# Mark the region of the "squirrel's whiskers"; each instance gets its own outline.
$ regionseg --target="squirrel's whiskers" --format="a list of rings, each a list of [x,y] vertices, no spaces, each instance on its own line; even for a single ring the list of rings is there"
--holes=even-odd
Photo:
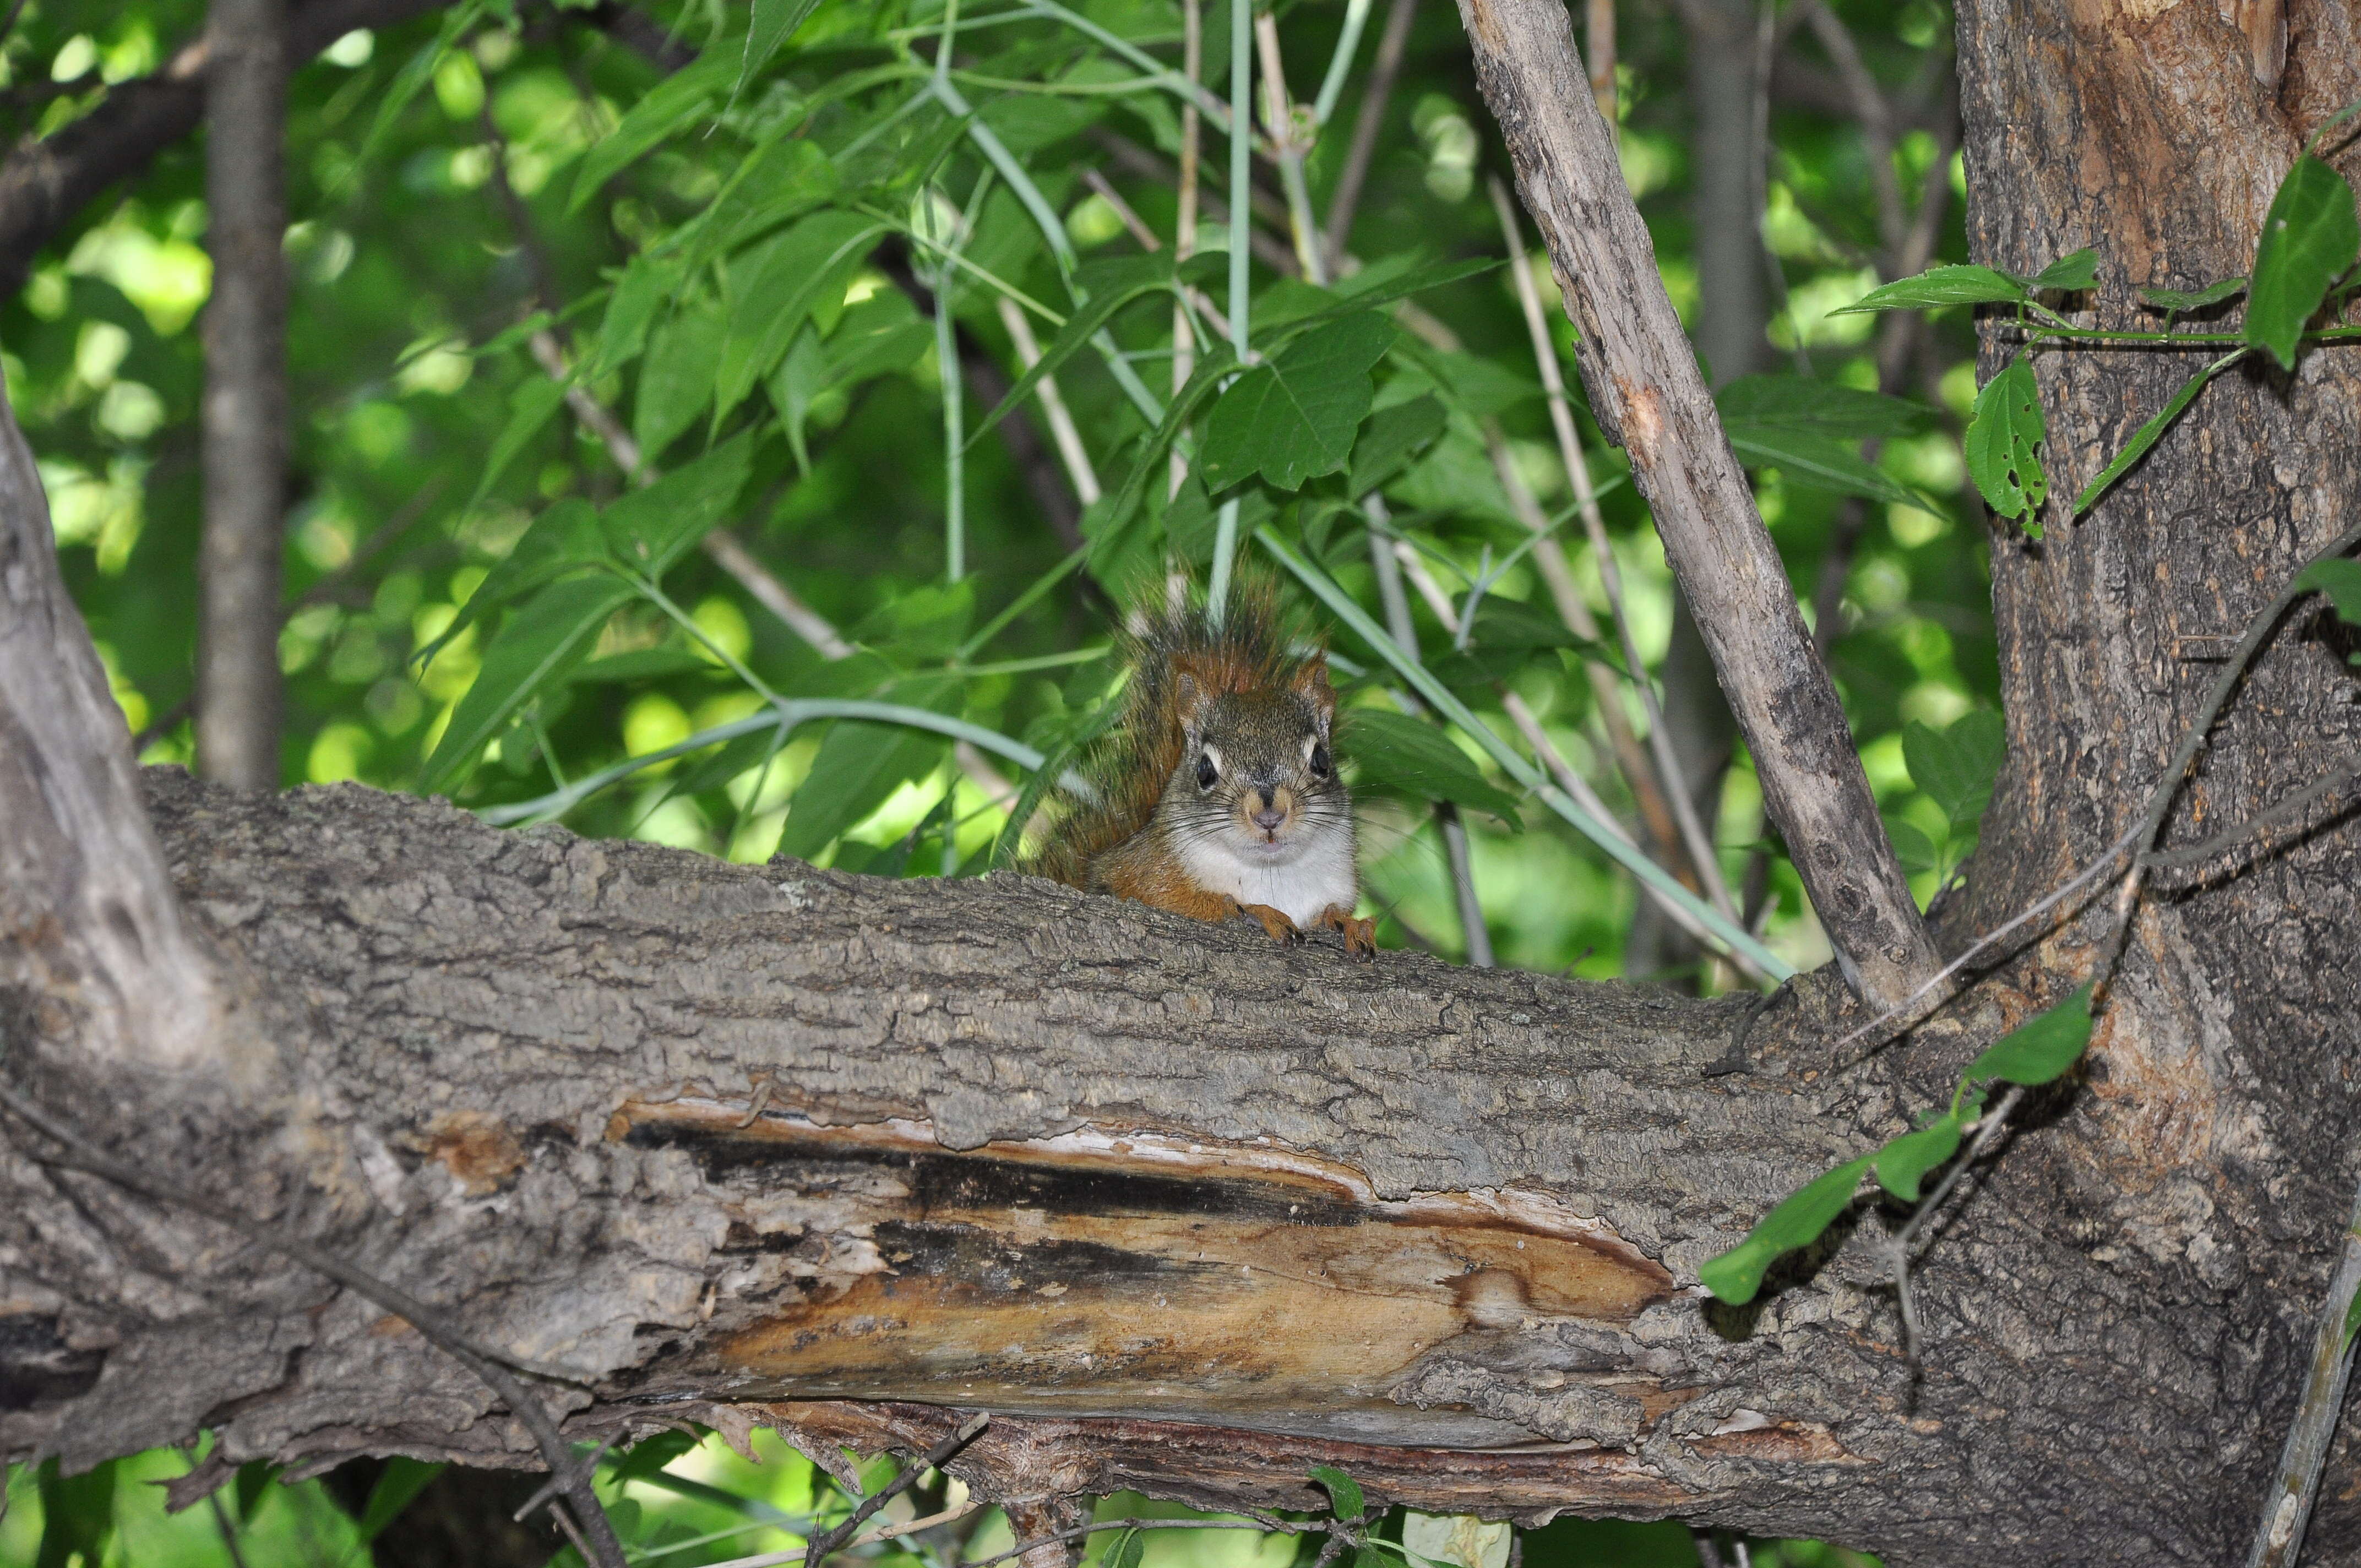
[[[1140,607],[1128,616],[1125,649],[1133,671],[1122,724],[1088,762],[1100,797],[1063,822],[1030,869],[1070,883],[1214,922],[1245,913],[1281,941],[1318,926],[1340,929],[1351,952],[1374,957],[1374,922],[1352,916],[1358,891],[1354,816],[1332,751],[1335,698],[1323,652],[1295,653],[1280,632],[1275,598],[1267,585],[1239,584],[1219,623],[1170,592],[1161,607]]]

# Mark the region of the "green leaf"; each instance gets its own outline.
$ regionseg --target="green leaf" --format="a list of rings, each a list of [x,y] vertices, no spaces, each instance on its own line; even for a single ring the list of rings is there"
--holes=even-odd
[[[2304,323],[2318,310],[2330,287],[2351,268],[2361,250],[2361,231],[2352,188],[2332,166],[2307,153],[2298,159],[2282,183],[2264,220],[2255,258],[2244,335],[2248,345],[2268,349],[2283,368],[2292,369]]]
[[[2111,486],[2142,458],[2211,380],[2243,356],[2243,350],[2205,366],[2177,389],[2165,405],[2138,429],[2114,459],[2076,495],[2071,514],[2079,518]]]
[[[1907,435],[1927,427],[1933,411],[1915,401],[1815,378],[1783,375],[1761,375],[1735,378],[1713,395],[1723,422],[1759,427],[1798,427],[1832,438],[1851,440]]]
[[[1446,800],[1490,813],[1521,830],[1513,796],[1487,781],[1472,761],[1440,730],[1413,718],[1379,709],[1351,709],[1340,733],[1340,750],[1358,765],[1359,786],[1386,788],[1421,800]]]
[[[1778,467],[1792,483],[1917,509],[1942,515],[1933,503],[1857,454],[1850,445],[1806,427],[1726,422],[1724,429],[1734,453],[1747,465]]]
[[[1987,708],[1967,712],[1940,732],[1918,720],[1905,726],[1903,740],[1904,757],[1914,784],[1939,806],[1955,831],[1976,828],[1985,811],[2006,751],[2003,716]]]
[[[1216,345],[1202,358],[1188,382],[1167,407],[1164,420],[1135,457],[1133,467],[1110,505],[1109,515],[1120,519],[1128,518],[1138,506],[1151,476],[1165,472],[1161,455],[1205,400],[1217,390],[1222,381],[1235,371],[1235,362],[1226,345]]]
[[[599,521],[609,547],[621,561],[651,578],[658,578],[689,548],[717,525],[746,481],[752,454],[752,432],[745,432],[646,488],[630,493],[607,507]]]
[[[357,1527],[358,1542],[365,1544],[375,1540],[446,1466],[396,1455],[389,1460],[373,1485]]]
[[[250,1523],[271,1481],[280,1472],[279,1467],[266,1461],[256,1460],[239,1466],[234,1485],[234,1494],[238,1520]]]
[[[717,364],[722,355],[728,323],[719,307],[708,300],[679,313],[653,332],[639,376],[633,411],[633,433],[645,462],[653,465],[678,436],[696,423],[713,394]]]
[[[967,443],[971,446],[1033,393],[1039,381],[1057,371],[1085,346],[1123,309],[1141,297],[1170,289],[1176,276],[1169,252],[1091,263],[1076,271],[1076,294],[1085,300],[1002,400],[978,425]],[[1195,277],[1205,259],[1200,257],[1183,269],[1184,275]]]
[[[2026,282],[2031,291],[2070,292],[2092,291],[2097,287],[2096,257],[2093,248],[2084,247],[2055,260]]]
[[[2140,288],[2137,292],[2144,302],[2154,308],[2176,313],[2195,311],[2226,301],[2246,290],[2248,281],[2245,277],[2235,276],[2218,280],[2199,290],[2188,291],[2162,289]]]
[[[1430,394],[1376,410],[1360,431],[1353,447],[1346,495],[1356,499],[1364,497],[1397,473],[1444,432],[1449,418],[1442,403]]]
[[[1374,393],[1369,373],[1395,339],[1394,324],[1373,311],[1349,315],[1304,334],[1269,361],[1243,376],[1215,403],[1207,419],[1200,466],[1209,490],[1217,492],[1257,474],[1279,489],[1295,491],[1305,480],[1344,467],[1360,422],[1368,413]]]
[[[1905,1202],[1916,1202],[1925,1173],[1949,1161],[1957,1151],[1971,1111],[1964,1105],[1926,1127],[1892,1139],[1874,1156],[1876,1174],[1885,1190]]]
[[[613,175],[711,109],[731,81],[734,61],[727,49],[713,49],[653,87],[631,108],[613,131],[588,150],[577,172],[567,208],[568,214],[580,211]]]
[[[602,564],[608,558],[597,514],[586,500],[569,499],[555,504],[537,516],[511,547],[508,555],[493,565],[445,630],[412,655],[413,662],[423,669],[439,651],[481,616],[570,572]]]
[[[1494,270],[1507,264],[1500,258],[1440,263],[1389,276],[1357,289],[1353,280],[1345,280],[1334,287],[1343,302],[1325,311],[1301,317],[1287,324],[1290,332],[1316,327],[1444,285]]]
[[[856,213],[831,209],[812,214],[747,253],[730,267],[730,322],[715,376],[716,417],[726,415],[784,356],[806,318],[811,319],[823,333],[832,329],[841,313],[847,284],[865,261],[870,243],[884,230],[883,225]]]
[[[1752,1299],[1769,1266],[1784,1253],[1811,1244],[1850,1203],[1861,1178],[1876,1158],[1872,1154],[1851,1160],[1815,1179],[1773,1208],[1737,1246],[1708,1261],[1699,1269],[1700,1280],[1719,1299],[1741,1306]]]
[[[1136,1529],[1125,1531],[1115,1550],[1107,1558],[1107,1568],[1138,1568],[1144,1553],[1145,1537],[1143,1531]]]
[[[643,350],[651,326],[661,310],[678,295],[686,273],[678,260],[642,251],[631,260],[610,294],[598,341],[584,375],[591,380],[622,367]]]
[[[773,57],[818,6],[818,0],[753,0],[752,19],[732,94],[733,99],[743,92],[748,82],[767,67]]]
[[[540,433],[565,400],[566,385],[537,374],[519,385],[511,397],[511,417],[490,447],[478,488],[464,510],[471,510],[480,503],[519,453]]]
[[[1163,523],[1170,554],[1201,569],[1210,565],[1217,539],[1219,507],[1207,497],[1201,480],[1192,472],[1165,510]],[[1268,492],[1260,487],[1250,487],[1239,494],[1238,537],[1243,538],[1276,514],[1276,507]]]
[[[854,641],[905,663],[939,662],[950,657],[961,643],[973,618],[975,580],[972,576],[954,585],[928,584],[896,594],[854,627]]]
[[[1889,817],[1883,819],[1888,838],[1895,851],[1898,862],[1905,874],[1914,875],[1937,869],[1940,861],[1936,847],[1924,832],[1907,819],[1896,817]]]
[[[843,181],[836,163],[807,138],[775,140],[751,154],[732,181],[715,201],[691,256],[698,263],[739,248],[774,225],[804,213],[838,195]]]
[[[2361,1333],[2361,1292],[2356,1292],[2348,1304],[2345,1317],[2344,1340],[2345,1348],[2349,1351],[2357,1333]]]
[[[1334,1466],[1315,1465],[1309,1472],[1310,1478],[1325,1490],[1330,1497],[1333,1516],[1338,1519],[1348,1520],[1359,1519],[1367,1507],[1361,1487],[1344,1470]]]
[[[2361,627],[2361,562],[2339,557],[2315,562],[2296,578],[2293,587],[2298,589],[2322,592],[2331,599],[2340,618],[2349,623]]]
[[[2028,1087],[2047,1083],[2066,1071],[2083,1052],[2093,1025],[2090,1007],[2092,986],[2087,982],[2055,1006],[2005,1036],[1971,1062],[1965,1076],[1971,1083],[1999,1080]]]
[[[2047,497],[2047,480],[2035,450],[2046,434],[2037,384],[2028,360],[2021,354],[1979,392],[1964,442],[1967,465],[1977,488],[1996,515],[2030,521],[2032,513]]]
[[[905,783],[924,776],[939,765],[950,743],[939,735],[902,725],[841,719],[830,727],[814,759],[807,777],[795,794],[776,852],[808,860],[872,814]],[[940,676],[906,683],[887,699],[938,709],[948,699],[956,701],[958,682]]]
[[[1900,309],[1932,309],[1960,304],[2023,302],[2029,297],[2024,284],[1991,268],[1971,264],[1940,266],[1876,289],[1853,304],[1828,313],[1839,314]]]
[[[631,586],[609,575],[559,581],[543,589],[506,621],[485,652],[477,679],[456,704],[442,739],[424,766],[420,790],[424,794],[447,793],[471,772],[487,744],[526,701],[580,660],[608,619],[635,594]]]

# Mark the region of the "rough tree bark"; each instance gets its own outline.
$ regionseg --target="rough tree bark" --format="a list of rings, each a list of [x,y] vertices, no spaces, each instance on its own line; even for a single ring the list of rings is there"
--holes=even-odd
[[[2251,1532],[2354,1180],[2361,834],[2337,801],[2309,834],[2149,896],[2083,1073],[2039,1097],[1918,1266],[1928,1359],[1905,1365],[1871,1204],[1740,1314],[1700,1302],[1694,1270],[1795,1184],[1931,1104],[1971,1050],[2088,969],[2092,914],[1893,1050],[1852,1066],[1828,1045],[1859,1014],[1829,975],[1806,978],[1767,1010],[1387,956],[1373,968],[1027,882],[890,883],[485,827],[450,807],[346,787],[256,798],[150,771],[151,840],[122,818],[133,776],[99,669],[65,606],[21,441],[0,441],[1,822],[58,821],[31,861],[1,862],[0,1078],[146,1166],[314,1239],[451,1310],[486,1344],[578,1369],[570,1431],[777,1422],[804,1445],[924,1448],[976,1405],[1006,1412],[955,1470],[1012,1500],[1128,1486],[1202,1502],[1314,1506],[1304,1466],[1341,1463],[1382,1499],[1534,1519],[1563,1508],[1830,1538],[1907,1563],[2223,1563]],[[2057,883],[2125,825],[2196,699],[2207,652],[2343,522],[2361,455],[2355,370],[2323,352],[2299,375],[2225,381],[2086,522],[1993,545],[2013,750],[1985,847],[1945,934],[1955,939]],[[0,1115],[0,1454],[57,1451],[71,1467],[213,1427],[224,1463],[390,1450],[529,1464],[516,1423],[399,1321],[203,1223],[41,1163],[49,1145]],[[2097,243],[2106,317],[2130,280],[2188,284],[2237,269],[2297,139],[2359,86],[2349,14],[2294,8],[2283,76],[2257,81],[2246,38],[2196,3],[2117,13],[2059,1],[1961,10],[1978,258],[2019,268]],[[2226,720],[2173,832],[2199,838],[2345,762],[2361,730],[2345,635],[2303,616],[2284,626]],[[106,930],[179,931],[223,1009],[174,1074],[108,1060],[60,939],[103,829],[131,870]],[[2062,494],[2166,394],[2173,367],[2078,353],[2042,358]],[[2317,1562],[2356,1559],[2355,1472],[2340,1456],[2312,1536]],[[105,805],[90,823],[49,804],[61,777]],[[110,959],[130,976],[157,957],[146,935]],[[1481,0],[1538,26],[1556,6]]]

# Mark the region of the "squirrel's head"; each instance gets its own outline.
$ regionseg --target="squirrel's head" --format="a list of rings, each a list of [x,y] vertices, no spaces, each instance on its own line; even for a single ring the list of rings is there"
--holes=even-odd
[[[1217,845],[1247,861],[1283,865],[1298,858],[1325,833],[1350,827],[1350,800],[1338,776],[1332,739],[1335,698],[1323,657],[1306,659],[1279,687],[1220,692],[1182,669],[1176,676],[1174,695],[1186,744],[1162,797],[1166,826],[1212,848]]]

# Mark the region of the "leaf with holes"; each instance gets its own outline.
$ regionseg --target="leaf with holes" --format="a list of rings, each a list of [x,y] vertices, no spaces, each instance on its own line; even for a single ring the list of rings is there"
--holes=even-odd
[[[1770,1265],[1786,1252],[1811,1244],[1850,1205],[1862,1178],[1877,1157],[1871,1155],[1853,1159],[1819,1177],[1785,1199],[1761,1220],[1738,1245],[1706,1262],[1699,1269],[1699,1279],[1718,1299],[1733,1305],[1743,1305],[1753,1299]]]
[[[2037,384],[2029,362],[2021,355],[1979,392],[1964,443],[1968,467],[1979,490],[1996,515],[2021,521],[2038,536],[2031,517],[2047,497],[2047,480],[2036,451],[2046,433]]]
[[[2351,268],[2361,250],[2361,222],[2357,222],[2354,192],[2344,177],[2329,165],[2308,153],[2299,158],[2283,181],[2265,218],[2255,258],[2245,332],[2247,344],[2268,349],[2283,368],[2292,368],[2304,323],[2318,310],[2330,287]]]
[[[1356,431],[1371,407],[1373,389],[1369,373],[1395,339],[1394,324],[1373,311],[1353,313],[1304,334],[1268,362],[1244,375],[1223,394],[1208,414],[1200,467],[1209,491],[1217,493],[1258,473],[1276,488],[1292,492],[1307,479],[1344,467]]]

